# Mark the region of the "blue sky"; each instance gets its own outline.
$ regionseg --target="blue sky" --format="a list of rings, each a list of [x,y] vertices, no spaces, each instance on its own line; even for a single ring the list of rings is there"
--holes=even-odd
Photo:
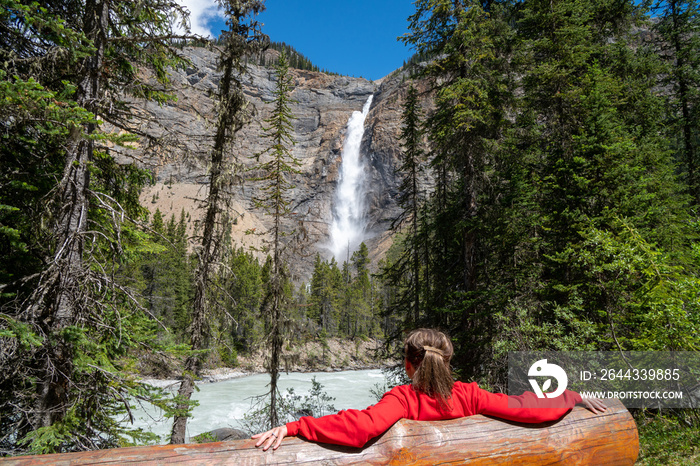
[[[322,69],[342,74],[376,80],[399,68],[412,54],[412,50],[396,39],[407,31],[408,23],[407,19],[415,10],[413,0],[266,0],[266,10],[257,18],[264,23],[263,30],[273,41],[284,42],[291,45]],[[181,0],[191,9],[193,32],[217,36],[224,23],[217,16],[213,0]]]

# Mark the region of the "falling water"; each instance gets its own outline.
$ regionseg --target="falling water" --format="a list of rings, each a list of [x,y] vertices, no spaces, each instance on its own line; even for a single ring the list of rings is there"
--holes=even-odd
[[[354,111],[347,124],[347,136],[343,147],[339,181],[333,208],[333,218],[331,226],[331,241],[330,248],[337,261],[341,263],[346,260],[350,253],[357,249],[364,238],[366,223],[364,195],[365,195],[365,174],[363,162],[360,156],[360,150],[364,129],[364,123],[374,96],[370,96],[364,106],[362,112]]]

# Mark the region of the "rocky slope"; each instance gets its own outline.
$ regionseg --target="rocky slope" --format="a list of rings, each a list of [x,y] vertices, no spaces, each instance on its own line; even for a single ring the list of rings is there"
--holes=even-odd
[[[329,372],[380,368],[396,366],[401,361],[386,355],[383,346],[383,341],[371,339],[350,339],[328,338],[329,339],[299,342],[293,346],[287,345],[282,348],[281,360],[279,370],[289,372]],[[213,382],[250,374],[266,372],[265,364],[266,356],[262,348],[248,354],[238,356],[235,368],[228,367],[220,358],[216,350],[208,353],[201,376],[203,382]],[[184,361],[162,353],[158,354],[151,353],[140,355],[137,367],[138,375],[153,385],[162,386],[175,383],[182,374]]]
[[[362,156],[367,158],[367,241],[374,263],[381,258],[392,241],[388,229],[391,220],[397,213],[396,198],[399,181],[396,172],[401,152],[400,144],[401,112],[406,90],[405,76],[399,73],[378,82],[292,69],[294,81],[293,104],[295,145],[292,152],[301,162],[300,173],[293,177],[294,220],[287,223],[287,229],[297,231],[302,246],[294,251],[290,265],[297,281],[308,281],[316,252],[328,258],[331,253],[323,246],[329,242],[329,228],[347,122],[353,111],[359,111],[370,95],[375,95],[365,125]],[[203,209],[196,208],[206,196],[207,166],[216,115],[214,95],[219,77],[216,67],[216,54],[204,48],[188,48],[183,51],[191,61],[191,67],[172,71],[172,80],[177,92],[177,101],[161,106],[151,102],[142,107],[143,114],[151,122],[139,129],[148,133],[157,144],[142,143],[135,149],[142,160],[144,152],[156,176],[157,183],[144,192],[142,202],[153,212],[157,207],[168,219],[171,214],[178,217],[183,209],[190,215],[190,234],[195,238]],[[275,82],[274,70],[250,65],[250,75],[245,78],[245,90],[253,115],[251,122],[237,134],[230,150],[230,161],[238,164],[237,172],[249,177],[255,173],[254,155],[262,152],[268,143],[262,136],[261,122],[270,114]],[[251,198],[261,185],[257,182],[246,181],[234,193],[229,210],[235,219],[231,235],[238,244],[261,248],[270,221],[257,209],[252,208]]]

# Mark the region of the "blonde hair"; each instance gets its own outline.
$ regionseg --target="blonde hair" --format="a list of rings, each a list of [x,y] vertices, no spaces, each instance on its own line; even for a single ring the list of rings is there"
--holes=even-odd
[[[450,368],[450,361],[453,354],[453,347],[449,338],[442,332],[432,329],[420,328],[409,333],[404,344],[404,352],[406,360],[412,365],[415,370],[412,386],[418,391],[436,399],[442,409],[448,409],[454,383]]]

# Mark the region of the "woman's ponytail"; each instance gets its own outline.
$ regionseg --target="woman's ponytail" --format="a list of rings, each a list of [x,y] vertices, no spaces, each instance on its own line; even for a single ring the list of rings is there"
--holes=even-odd
[[[437,330],[420,328],[413,331],[406,338],[404,348],[405,357],[415,370],[413,377],[413,384],[414,389],[438,400],[440,407],[444,409],[448,408],[454,383],[450,368],[450,361],[453,354],[453,347],[449,338],[443,333]]]

